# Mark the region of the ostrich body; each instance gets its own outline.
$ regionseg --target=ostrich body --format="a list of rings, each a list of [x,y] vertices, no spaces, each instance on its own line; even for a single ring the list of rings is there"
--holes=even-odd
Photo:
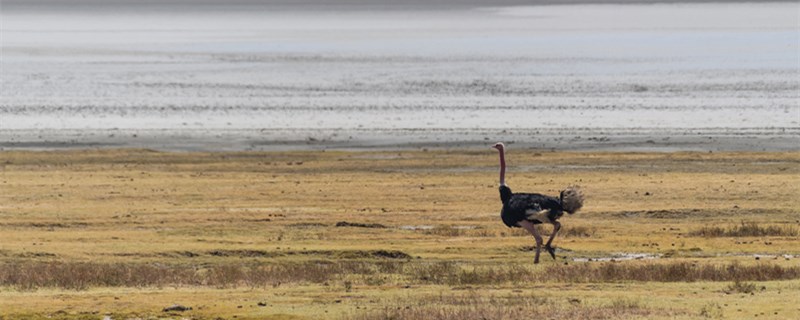
[[[505,225],[509,227],[522,227],[531,233],[536,241],[536,250],[534,262],[538,264],[543,240],[534,225],[546,223],[554,225],[554,229],[547,242],[545,248],[555,260],[555,250],[551,245],[561,226],[558,220],[565,212],[571,214],[576,212],[582,207],[583,199],[582,191],[576,186],[571,186],[561,192],[558,198],[535,193],[513,193],[505,182],[505,148],[503,143],[497,143],[492,147],[499,151],[500,161],[500,197],[503,204],[501,217]]]

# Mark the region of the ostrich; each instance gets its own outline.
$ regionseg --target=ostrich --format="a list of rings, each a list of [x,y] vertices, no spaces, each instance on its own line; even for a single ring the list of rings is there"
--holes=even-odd
[[[562,225],[557,221],[565,212],[572,214],[578,211],[583,206],[583,195],[579,186],[570,186],[560,192],[559,198],[533,193],[512,193],[511,189],[505,184],[505,146],[501,141],[491,147],[499,151],[500,165],[500,197],[503,204],[501,217],[505,225],[509,227],[522,227],[532,234],[536,242],[536,249],[534,264],[538,264],[542,245],[542,238],[534,225],[538,224],[547,223],[554,225],[554,229],[547,242],[545,248],[554,260],[555,258],[555,250],[551,244]]]

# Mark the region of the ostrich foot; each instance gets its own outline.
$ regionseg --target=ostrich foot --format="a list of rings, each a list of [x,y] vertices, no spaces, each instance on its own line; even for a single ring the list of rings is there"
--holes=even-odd
[[[549,254],[550,254],[553,259],[556,259],[555,252],[555,248],[550,246],[551,245],[546,245],[545,248]]]

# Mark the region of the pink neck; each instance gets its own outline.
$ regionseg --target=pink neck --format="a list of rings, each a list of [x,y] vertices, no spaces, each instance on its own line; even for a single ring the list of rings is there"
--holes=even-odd
[[[505,171],[506,167],[504,155],[504,149],[500,149],[499,151],[500,163],[500,185],[502,186],[506,185],[505,182]]]

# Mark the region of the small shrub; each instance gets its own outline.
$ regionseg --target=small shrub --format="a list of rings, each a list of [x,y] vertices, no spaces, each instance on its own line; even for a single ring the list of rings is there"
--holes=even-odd
[[[438,225],[433,228],[425,230],[423,234],[434,235],[449,237],[456,237],[463,236],[465,232],[465,229],[455,228],[451,226],[445,225]]]
[[[756,285],[752,283],[737,281],[732,284],[726,287],[723,291],[727,294],[737,293],[741,293],[750,294],[756,292]]]
[[[572,227],[565,227],[559,232],[559,236],[562,236],[566,238],[575,237],[581,238],[590,237],[594,236],[596,232],[596,228],[590,228],[583,226],[576,226]]]
[[[630,299],[617,299],[612,301],[612,302],[609,306],[614,309],[621,310],[629,310],[642,309],[642,307],[638,301]]]
[[[710,318],[719,319],[723,318],[723,312],[721,307],[716,303],[709,303],[701,307],[699,314],[700,316],[706,318]]]

